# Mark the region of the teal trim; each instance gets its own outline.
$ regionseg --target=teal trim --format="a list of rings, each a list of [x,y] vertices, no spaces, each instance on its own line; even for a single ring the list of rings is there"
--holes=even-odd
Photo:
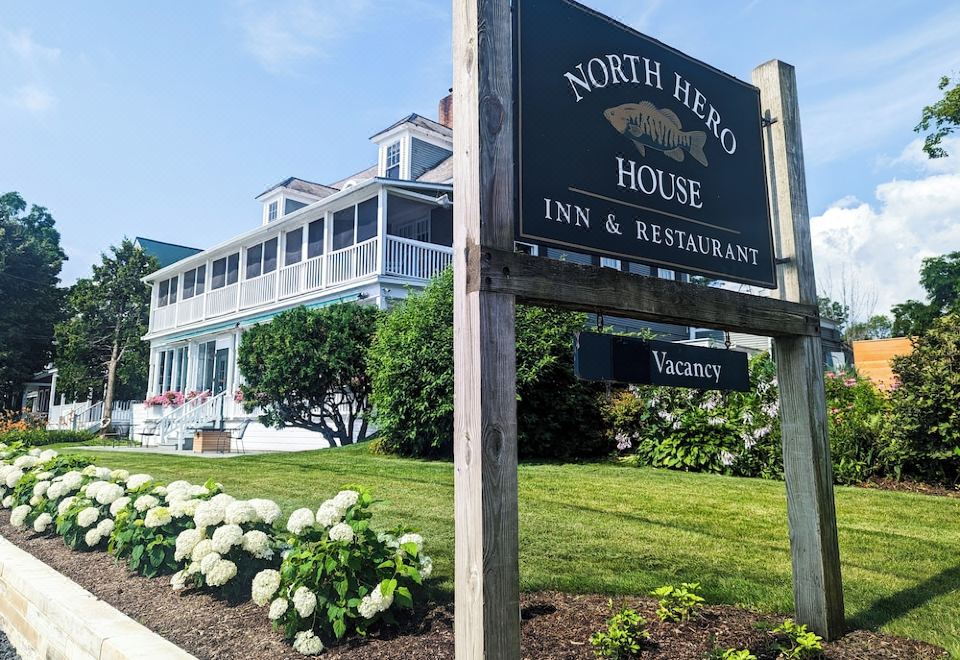
[[[347,296],[343,296],[331,300],[299,305],[282,309],[275,310],[246,318],[224,322],[196,330],[158,338],[166,344],[231,328],[251,326],[263,321],[269,320],[281,313],[295,307],[303,306],[309,309],[316,309],[344,302],[360,300],[362,294],[352,294]]]

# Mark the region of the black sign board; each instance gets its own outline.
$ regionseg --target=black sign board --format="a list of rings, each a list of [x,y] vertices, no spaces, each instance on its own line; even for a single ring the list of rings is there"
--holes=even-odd
[[[643,262],[714,278],[776,288],[776,280],[762,144],[759,90],[570,0],[515,0],[515,30],[517,94],[518,188],[517,240],[549,245],[570,251]]]
[[[578,378],[587,380],[610,381],[631,384],[646,384],[692,388],[704,390],[724,390],[749,391],[750,385],[747,355],[741,351],[712,349],[660,341],[651,341],[628,337],[582,331],[575,338],[575,372]]]

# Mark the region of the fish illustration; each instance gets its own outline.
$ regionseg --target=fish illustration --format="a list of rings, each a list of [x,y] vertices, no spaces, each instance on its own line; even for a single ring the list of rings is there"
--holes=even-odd
[[[604,111],[604,116],[617,131],[632,140],[640,153],[644,156],[646,147],[661,151],[667,156],[679,162],[684,161],[684,151],[706,167],[708,163],[703,150],[706,140],[706,133],[702,131],[683,131],[679,117],[668,108],[659,109],[648,101],[632,104],[624,104]]]

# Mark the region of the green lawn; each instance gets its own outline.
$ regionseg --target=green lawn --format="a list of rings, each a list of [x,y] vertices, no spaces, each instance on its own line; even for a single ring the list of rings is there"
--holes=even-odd
[[[665,583],[700,580],[710,602],[735,604],[766,612],[790,612],[793,605],[783,483],[624,467],[609,463],[527,464],[520,467],[521,588],[639,595]],[[941,644],[960,659],[960,499],[838,487],[837,504],[847,614],[850,624]],[[364,446],[314,452],[213,459],[122,453],[89,452],[101,465],[147,472],[162,480],[186,479],[201,483],[211,476],[237,497],[272,497],[288,512],[305,505],[312,508],[347,484],[362,484],[386,501],[378,507],[376,520],[386,526],[402,522],[422,530],[433,558],[440,590],[452,590],[453,531],[453,473],[451,464],[398,459],[371,455]]]

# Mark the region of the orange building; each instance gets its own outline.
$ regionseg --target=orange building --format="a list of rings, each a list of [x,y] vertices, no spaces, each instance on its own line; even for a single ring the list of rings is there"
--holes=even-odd
[[[854,363],[859,374],[872,380],[880,389],[890,389],[896,380],[891,368],[891,359],[896,356],[912,353],[912,346],[911,339],[907,337],[896,338],[872,340],[861,340],[853,342]]]

